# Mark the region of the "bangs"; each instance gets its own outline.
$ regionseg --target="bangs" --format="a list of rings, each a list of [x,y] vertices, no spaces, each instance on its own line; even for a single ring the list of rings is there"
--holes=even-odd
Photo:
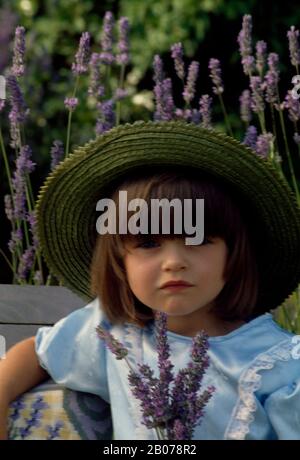
[[[211,237],[222,237],[226,242],[229,249],[233,247],[236,237],[244,227],[244,222],[238,200],[225,184],[221,184],[220,180],[206,174],[201,171],[197,172],[172,170],[171,168],[167,171],[148,171],[147,175],[138,173],[132,175],[129,180],[122,182],[111,196],[116,205],[116,217],[118,223],[120,211],[119,191],[127,191],[127,203],[138,198],[143,200],[147,203],[146,214],[146,226],[143,227],[143,231],[135,235],[131,233],[113,235],[115,242],[120,249],[129,241],[144,239],[157,235],[162,238],[194,237],[191,231],[191,227],[198,230],[199,222],[196,218],[199,211],[199,200],[204,199],[204,238]],[[167,211],[163,211],[163,207],[157,205],[153,208],[153,200],[158,200],[162,203],[164,199],[168,202]],[[141,209],[137,207],[135,211],[122,210],[127,213],[127,229],[130,219]],[[187,219],[183,209],[187,206],[185,200],[189,200],[188,229],[186,225]],[[169,225],[167,233],[164,224],[165,216],[169,216]],[[157,231],[153,232],[153,220]],[[153,209],[158,212],[153,213]]]

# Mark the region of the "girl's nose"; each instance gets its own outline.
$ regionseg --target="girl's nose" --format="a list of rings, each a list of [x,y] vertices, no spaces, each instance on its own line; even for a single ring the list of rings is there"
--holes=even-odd
[[[162,270],[175,271],[181,270],[187,267],[187,262],[182,250],[182,248],[179,248],[179,245],[172,241],[168,244],[165,244],[165,246],[162,257]]]

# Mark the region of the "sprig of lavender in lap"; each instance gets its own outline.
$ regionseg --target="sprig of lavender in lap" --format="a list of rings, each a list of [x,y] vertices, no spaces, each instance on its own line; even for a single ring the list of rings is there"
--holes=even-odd
[[[209,365],[209,359],[207,354],[208,346],[208,337],[203,331],[197,334],[193,339],[189,362],[186,368],[180,369],[176,377],[172,371],[174,367],[170,360],[170,350],[167,338],[167,314],[160,312],[155,312],[155,324],[158,359],[159,378],[154,376],[154,371],[146,364],[137,363],[138,373],[134,370],[127,359],[128,351],[123,344],[114,338],[112,334],[100,326],[95,329],[100,339],[104,340],[107,347],[118,359],[125,359],[129,369],[128,379],[133,395],[139,400],[142,413],[141,423],[149,429],[155,429],[158,439],[179,440],[187,440],[192,439],[194,431],[204,414],[205,407],[215,390],[214,386],[210,386],[200,394],[198,394],[204,374]]]

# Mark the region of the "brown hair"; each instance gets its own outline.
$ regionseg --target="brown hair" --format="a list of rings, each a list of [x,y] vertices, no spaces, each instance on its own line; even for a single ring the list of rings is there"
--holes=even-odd
[[[228,255],[224,273],[225,285],[215,301],[212,310],[220,319],[227,320],[245,319],[255,312],[258,290],[257,243],[253,238],[254,233],[250,231],[249,207],[247,207],[247,218],[242,212],[242,205],[227,184],[222,184],[221,179],[212,177],[200,171],[196,173],[185,169],[178,170],[170,168],[166,171],[151,168],[146,174],[139,172],[115,186],[114,190],[107,191],[116,204],[118,223],[118,198],[120,190],[126,190],[128,202],[135,198],[143,198],[149,205],[151,198],[166,198],[170,201],[174,198],[185,199],[192,198],[194,203],[196,198],[204,198],[204,208],[205,212],[204,227],[205,236],[217,236],[223,238],[227,245]],[[148,320],[153,319],[153,313],[151,309],[140,302],[134,295],[129,287],[123,262],[124,246],[127,239],[133,235],[105,234],[97,237],[91,268],[91,293],[99,296],[104,311],[110,321],[117,323],[129,321],[144,326]],[[128,212],[128,219],[132,213]],[[171,233],[167,238],[173,237]]]

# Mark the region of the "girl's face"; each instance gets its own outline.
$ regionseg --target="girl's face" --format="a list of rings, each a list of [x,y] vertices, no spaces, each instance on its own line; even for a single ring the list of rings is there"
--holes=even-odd
[[[180,323],[193,324],[203,324],[200,319],[202,315],[206,316],[210,306],[221,291],[225,283],[223,276],[227,255],[227,247],[224,240],[217,237],[205,238],[202,244],[197,246],[185,244],[185,239],[180,237],[172,239],[157,237],[148,237],[143,240],[135,240],[128,242],[125,246],[124,264],[129,285],[135,296],[145,305],[154,310],[165,312],[169,316],[168,320],[172,325],[174,331],[180,330]],[[170,281],[182,281],[189,284],[188,286],[163,286]]]

